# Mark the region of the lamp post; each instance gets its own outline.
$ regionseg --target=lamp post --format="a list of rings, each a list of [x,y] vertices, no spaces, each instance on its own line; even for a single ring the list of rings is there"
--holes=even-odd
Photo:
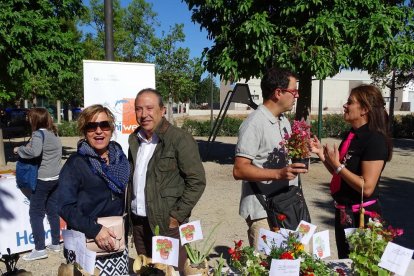
[[[105,41],[105,60],[112,61],[114,61],[114,55],[113,34],[113,5],[112,0],[104,0],[104,19]]]

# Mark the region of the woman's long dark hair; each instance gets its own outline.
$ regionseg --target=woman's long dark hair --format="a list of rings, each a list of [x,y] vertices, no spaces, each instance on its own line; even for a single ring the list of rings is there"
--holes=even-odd
[[[53,124],[53,120],[47,109],[43,108],[33,108],[29,110],[28,116],[32,131],[36,131],[41,128],[43,128],[53,132],[56,136],[57,134],[57,129],[55,125]]]
[[[361,104],[361,108],[365,108],[368,112],[368,126],[369,130],[374,131],[380,132],[386,138],[388,151],[388,156],[387,161],[391,161],[393,146],[390,133],[389,117],[387,112],[385,108],[385,102],[382,95],[381,90],[377,87],[373,85],[361,85],[356,87],[351,90],[350,96],[353,96]]]

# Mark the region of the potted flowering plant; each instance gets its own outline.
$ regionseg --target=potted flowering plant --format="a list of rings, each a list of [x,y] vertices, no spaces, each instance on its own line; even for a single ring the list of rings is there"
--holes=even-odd
[[[370,218],[366,228],[358,229],[347,237],[348,243],[350,247],[350,254],[349,256],[352,261],[352,270],[359,275],[391,275],[391,272],[378,266],[379,262],[388,242],[403,234],[403,230],[391,227],[391,226],[386,227],[384,221],[378,216],[376,216],[372,219]]]
[[[228,252],[230,255],[230,266],[242,275],[253,275],[255,276],[268,275],[268,271],[269,265],[267,261],[265,256],[255,251],[253,247],[249,246],[243,246],[243,240],[234,241],[235,247],[228,250]]]
[[[280,142],[280,144],[285,153],[288,160],[292,160],[292,163],[303,163],[308,166],[310,154],[310,136],[311,138],[310,126],[303,120],[299,121],[294,119],[292,126],[292,134],[285,133],[284,140]]]
[[[338,273],[334,271],[330,268],[322,260],[311,255],[305,252],[304,246],[300,241],[300,232],[290,232],[286,238],[286,240],[279,246],[272,244],[268,244],[266,236],[264,235],[261,237],[264,241],[269,246],[271,250],[267,260],[270,264],[272,259],[285,259],[290,260],[297,259],[301,258],[300,271],[300,276],[333,275],[338,275]]]
[[[216,224],[211,230],[207,238],[200,243],[196,241],[184,245],[187,253],[187,259],[184,266],[184,275],[208,275],[209,267],[208,262],[208,258],[211,251],[213,247],[215,242],[212,237],[212,233],[213,234],[217,228],[219,224]],[[194,226],[188,225],[193,227],[193,232],[195,231]]]

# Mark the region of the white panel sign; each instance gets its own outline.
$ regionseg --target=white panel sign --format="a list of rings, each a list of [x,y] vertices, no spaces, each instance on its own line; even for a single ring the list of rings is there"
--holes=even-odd
[[[32,250],[34,247],[34,240],[30,223],[29,208],[29,200],[17,187],[15,177],[4,177],[0,174],[0,254],[7,254],[7,248],[10,248],[11,253],[17,253]],[[44,223],[46,245],[51,243],[51,232],[49,223],[45,216]],[[66,227],[62,219],[60,222],[61,229]]]
[[[116,131],[113,136],[113,139],[122,145],[123,150],[127,155],[128,145],[128,136],[137,126],[134,109],[134,100],[138,91],[145,88],[155,88],[155,64],[131,63],[119,62],[99,61],[83,60],[84,80],[84,108],[94,104],[101,104],[109,108],[114,114],[116,118]]]

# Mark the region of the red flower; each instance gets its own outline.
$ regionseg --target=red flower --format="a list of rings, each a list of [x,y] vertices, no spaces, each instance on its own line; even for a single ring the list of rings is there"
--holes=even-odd
[[[286,219],[286,215],[282,214],[278,214],[277,217],[278,220],[282,222]]]
[[[235,245],[236,248],[240,248],[242,246],[242,242],[244,241],[240,240],[239,241],[235,242],[237,241],[234,241]]]
[[[346,276],[345,271],[343,269],[339,268],[337,268],[336,271],[339,275],[340,276]]]
[[[261,237],[266,244],[267,240],[265,239],[267,239],[266,235],[262,235],[262,237]]]
[[[293,259],[293,254],[289,252],[284,252],[280,255],[280,259],[284,259],[293,260],[294,258]]]
[[[269,266],[269,264],[265,261],[263,261],[259,264],[262,266],[268,268]]]

